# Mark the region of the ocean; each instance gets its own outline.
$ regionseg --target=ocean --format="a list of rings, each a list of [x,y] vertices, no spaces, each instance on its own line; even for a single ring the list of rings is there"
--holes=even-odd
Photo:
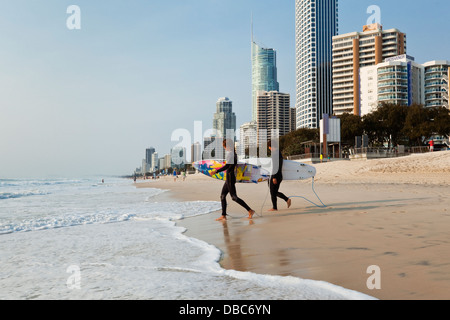
[[[220,202],[172,202],[162,201],[160,195],[167,191],[151,188],[136,188],[131,180],[111,177],[93,177],[77,179],[0,179],[0,299],[29,299],[70,300],[74,299],[193,300],[225,300],[369,299],[367,295],[325,282],[289,277],[266,275],[222,269],[219,263],[221,252],[218,248],[197,239],[185,236],[185,228],[177,226],[177,220],[210,213],[220,210]]]

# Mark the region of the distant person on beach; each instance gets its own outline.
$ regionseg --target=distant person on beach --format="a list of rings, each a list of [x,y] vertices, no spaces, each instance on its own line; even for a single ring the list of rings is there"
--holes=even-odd
[[[234,147],[234,141],[227,139],[223,141],[223,146],[226,152],[226,164],[221,168],[217,170],[213,169],[211,172],[211,176],[217,173],[225,171],[226,178],[221,194],[222,216],[215,220],[220,221],[225,221],[227,215],[226,211],[227,205],[226,197],[229,192],[232,200],[236,202],[243,207],[248,211],[248,218],[251,220],[255,212],[241,199],[237,195],[235,186],[236,182],[235,170],[237,162],[237,156]]]
[[[176,169],[174,169],[173,172],[174,181],[175,183],[177,178],[178,178]]]
[[[278,164],[274,166],[272,165],[272,173],[269,180],[269,185],[272,203],[272,208],[268,211],[277,211],[277,197],[281,198],[287,202],[288,209],[291,205],[291,200],[279,191],[280,186],[283,179],[282,173],[283,161],[284,160],[282,154],[280,150],[276,144],[272,145],[271,141],[268,142],[268,147],[271,151],[272,159],[272,163],[273,164],[275,159],[278,159]]]

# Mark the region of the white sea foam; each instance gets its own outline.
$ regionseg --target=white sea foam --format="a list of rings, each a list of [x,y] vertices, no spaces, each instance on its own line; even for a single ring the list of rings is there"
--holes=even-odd
[[[163,202],[158,196],[165,191],[154,189],[135,189],[128,180],[115,180],[101,184],[94,180],[82,180],[33,182],[43,194],[21,198],[0,199],[0,244],[0,299],[371,299],[366,295],[323,282],[290,277],[272,276],[221,269],[219,262],[221,253],[219,249],[200,240],[188,237],[184,233],[184,229],[175,225],[178,219],[209,213],[220,209],[220,202]],[[30,186],[25,182],[8,181],[9,185],[1,187],[19,190]],[[78,286],[71,286],[74,275],[70,270],[79,270]]]

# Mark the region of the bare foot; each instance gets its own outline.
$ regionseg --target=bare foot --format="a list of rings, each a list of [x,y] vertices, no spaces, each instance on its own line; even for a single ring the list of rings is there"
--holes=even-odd
[[[216,219],[216,221],[226,221],[227,220],[226,216],[223,216],[222,214],[222,216]]]
[[[249,210],[249,214],[248,219],[252,219],[252,218],[255,213],[255,211],[253,210]]]
[[[267,211],[279,211],[276,209],[272,208]]]
[[[288,209],[291,205],[291,199],[288,199],[287,202],[287,207]]]

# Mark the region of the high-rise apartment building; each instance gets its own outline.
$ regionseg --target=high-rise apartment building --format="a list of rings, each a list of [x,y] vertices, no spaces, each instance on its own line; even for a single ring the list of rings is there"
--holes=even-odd
[[[369,113],[375,111],[379,104],[384,103],[408,106],[415,104],[419,104],[428,107],[449,107],[449,101],[448,97],[449,87],[448,79],[450,74],[450,61],[443,60],[439,61],[432,61],[421,64],[415,62],[414,58],[405,54],[387,59],[383,62],[376,65],[361,68],[359,73],[360,83],[360,97],[359,95],[361,116]]]
[[[291,131],[291,118],[290,95],[285,93],[281,93],[277,91],[260,91],[257,95],[257,132],[258,144],[263,143],[266,141],[271,140],[272,131],[275,130],[279,136],[283,136]]]
[[[155,151],[155,148],[151,147],[150,147],[146,149],[146,156],[145,160],[147,171],[151,169],[152,167],[152,156]]]
[[[254,41],[252,35],[251,47],[252,69],[252,121],[257,121],[257,91],[279,91],[279,84],[277,80],[276,51],[271,48],[263,48]]]
[[[217,130],[218,134],[223,138],[227,137],[227,130],[233,130],[233,137],[235,140],[236,121],[236,117],[234,112],[232,112],[232,101],[226,97],[222,97],[224,98],[219,98],[216,104],[216,112],[213,119],[213,129]]]
[[[440,60],[438,61],[431,61],[423,64],[424,70],[424,77],[425,85],[424,83],[425,95],[425,106],[430,107],[437,107],[441,106],[449,108],[449,88],[450,66],[450,61],[446,60]]]
[[[338,0],[295,0],[295,26],[296,58],[296,110],[297,128],[318,128],[322,114],[332,114],[332,37],[338,34]]]
[[[158,170],[159,168],[158,153],[156,152],[155,151],[152,155],[152,164],[151,169],[150,171],[154,172]]]
[[[244,157],[246,149],[250,149],[252,147],[256,147],[257,145],[257,125],[256,121],[252,121],[250,122],[244,123],[244,124],[240,126],[240,134],[239,155],[240,157]]]
[[[351,113],[357,115],[361,115],[360,97],[360,69],[364,67],[376,65],[383,62],[388,58],[406,54],[406,35],[398,30],[394,29],[384,30],[380,24],[374,24],[363,27],[363,32],[355,32],[334,36],[332,41],[333,49],[333,112],[336,116],[345,113]]]
[[[196,142],[191,145],[191,163],[201,160],[202,160],[202,145],[200,142]]]
[[[384,103],[409,106],[413,104],[424,104],[425,100],[423,83],[423,66],[415,62],[413,57],[404,55],[385,59],[385,61],[376,65],[363,67],[360,70],[359,76],[360,86],[360,94],[358,98],[360,102],[360,117],[376,110],[380,103]]]

